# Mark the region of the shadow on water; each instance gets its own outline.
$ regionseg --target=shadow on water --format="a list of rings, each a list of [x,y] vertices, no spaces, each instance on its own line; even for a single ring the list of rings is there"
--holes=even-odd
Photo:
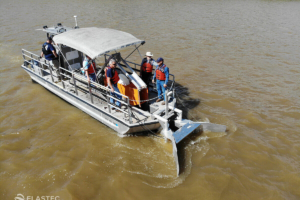
[[[175,83],[175,90],[177,102],[176,103],[176,107],[181,110],[183,115],[182,117],[183,119],[187,119],[189,110],[194,108],[198,106],[201,102],[201,100],[199,99],[194,99],[189,96],[190,94],[189,89],[186,87],[178,83]]]

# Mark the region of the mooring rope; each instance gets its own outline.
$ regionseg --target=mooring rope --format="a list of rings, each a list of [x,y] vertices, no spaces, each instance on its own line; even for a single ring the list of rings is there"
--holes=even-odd
[[[145,100],[139,100],[141,101],[129,99],[129,101],[132,101],[141,103],[142,102],[146,102],[151,101],[157,99],[163,95],[162,93],[160,96],[155,97],[151,99]]]

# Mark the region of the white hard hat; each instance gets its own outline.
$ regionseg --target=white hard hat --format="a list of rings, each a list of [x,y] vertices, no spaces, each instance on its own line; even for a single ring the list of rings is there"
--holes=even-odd
[[[146,56],[148,56],[152,57],[154,55],[150,52],[146,52]]]

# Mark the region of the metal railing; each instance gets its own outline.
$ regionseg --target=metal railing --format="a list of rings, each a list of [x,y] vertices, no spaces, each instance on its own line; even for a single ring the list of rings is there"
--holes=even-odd
[[[26,66],[30,65],[29,69],[38,75],[45,76],[43,72],[39,74],[34,70],[34,66],[38,67],[38,69],[46,73],[50,72],[51,79],[54,84],[54,77],[60,78],[63,87],[66,91],[66,84],[68,80],[68,85],[74,88],[76,96],[80,97],[78,90],[81,90],[83,93],[86,92],[85,88],[88,88],[88,92],[90,97],[90,102],[87,102],[94,106],[98,106],[94,102],[94,98],[97,98],[101,104],[106,101],[109,113],[111,113],[112,107],[124,113],[124,118],[129,121],[130,124],[132,124],[132,110],[129,97],[118,92],[114,92],[123,98],[119,99],[111,95],[110,89],[93,81],[88,82],[86,77],[78,73],[59,67],[59,71],[60,77],[54,75],[53,70],[50,64],[45,60],[41,61],[41,58],[37,55],[30,52],[22,48],[22,53],[24,61],[24,64],[27,63]],[[127,106],[127,111],[120,108],[111,103],[109,99],[115,99],[113,100],[118,101],[123,104]],[[107,98],[102,98],[99,94],[104,95],[102,96]],[[43,69],[45,65],[46,69]],[[25,59],[29,58],[30,60]]]
[[[48,69],[50,73],[52,82],[54,82],[54,78],[53,77],[59,78],[59,77],[53,74],[53,70],[54,71],[50,65],[49,61],[48,61],[45,59],[41,60],[40,56],[37,55],[24,49],[22,49],[22,54],[24,61],[24,66],[26,62],[27,63],[26,66],[30,65],[31,66],[30,70],[36,73],[34,69],[35,66],[38,67],[39,70],[41,70],[39,75],[44,76],[44,72],[47,72],[48,74],[47,68]],[[30,58],[30,60],[26,60],[26,58]],[[46,69],[44,69],[45,66],[46,68]]]
[[[94,98],[96,98],[100,101],[101,105],[105,101],[108,105],[108,110],[110,114],[111,112],[111,107],[112,107],[124,113],[124,117],[127,118],[126,115],[127,114],[130,125],[132,122],[132,112],[129,97],[120,93],[116,92],[113,93],[115,93],[122,97],[122,99],[115,98],[115,97],[110,94],[110,89],[96,82],[92,81],[88,82],[86,77],[78,73],[62,68],[60,68],[62,77],[63,77],[62,82],[66,82],[65,81],[66,78],[70,80],[72,80],[68,82],[74,87],[76,95],[78,96],[78,89],[81,89],[81,91],[85,91],[85,88],[87,88],[89,93],[90,98],[90,102],[91,104],[95,104],[94,102]],[[112,103],[111,104],[110,99],[115,99],[113,100],[118,101],[127,106],[127,111],[120,108],[116,106]],[[103,99],[100,95],[99,94],[103,95]],[[79,81],[82,84],[78,84]],[[65,86],[63,86],[64,88],[65,90]]]

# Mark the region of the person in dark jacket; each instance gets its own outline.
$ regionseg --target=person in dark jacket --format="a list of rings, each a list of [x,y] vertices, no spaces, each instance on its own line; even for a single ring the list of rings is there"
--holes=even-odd
[[[50,65],[53,65],[56,69],[57,74],[58,78],[59,79],[60,79],[59,66],[58,56],[56,52],[56,50],[52,44],[52,38],[50,37],[48,37],[47,40],[42,46],[41,59],[44,55],[45,57],[45,59],[49,61]]]

